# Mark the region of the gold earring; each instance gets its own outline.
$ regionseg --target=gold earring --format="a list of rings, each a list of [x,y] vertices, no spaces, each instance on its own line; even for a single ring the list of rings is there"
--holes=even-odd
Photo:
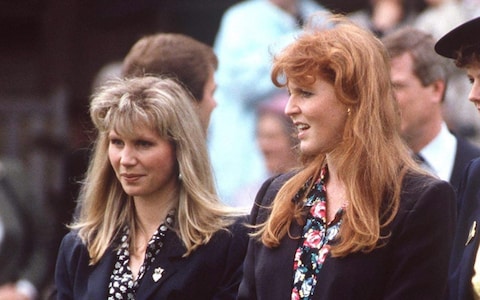
[[[351,110],[349,107],[347,110],[347,115],[350,115],[351,114]]]

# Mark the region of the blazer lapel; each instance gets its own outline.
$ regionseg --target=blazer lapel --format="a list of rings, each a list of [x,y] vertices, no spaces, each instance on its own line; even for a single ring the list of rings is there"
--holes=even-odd
[[[174,231],[169,230],[166,235],[164,244],[155,260],[146,272],[141,283],[136,295],[136,299],[147,299],[173,275],[177,272],[180,266],[179,262],[185,259],[181,256],[187,251]]]
[[[107,295],[110,278],[116,258],[114,252],[109,248],[106,252],[104,256],[100,261],[97,266],[94,267],[88,280],[88,284],[87,299],[106,299]]]
[[[471,270],[471,267],[474,264],[478,249],[478,246],[480,242],[480,206],[476,205],[474,209],[471,210],[475,212],[468,218],[467,224],[468,226],[468,231],[465,232],[466,236],[459,237],[465,239],[464,261],[461,265],[468,266]],[[480,192],[477,192],[475,199],[480,199]],[[468,275],[473,275],[471,271],[470,271]]]

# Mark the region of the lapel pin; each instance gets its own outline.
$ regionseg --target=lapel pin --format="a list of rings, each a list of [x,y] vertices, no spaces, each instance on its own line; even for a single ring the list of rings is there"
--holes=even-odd
[[[472,241],[475,236],[476,232],[476,228],[477,224],[475,220],[474,222],[473,222],[468,235],[467,240],[465,244],[466,247],[471,241]]]
[[[160,267],[157,268],[156,267],[152,276],[153,280],[156,282],[161,279],[162,275],[163,275],[164,269]]]

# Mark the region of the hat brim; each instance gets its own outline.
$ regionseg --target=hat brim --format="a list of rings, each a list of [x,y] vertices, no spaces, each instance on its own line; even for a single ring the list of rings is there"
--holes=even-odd
[[[475,44],[480,43],[480,17],[471,20],[460,25],[449,32],[439,39],[435,45],[435,51],[439,54],[446,57],[455,59],[457,55],[457,51],[459,51],[461,47]]]

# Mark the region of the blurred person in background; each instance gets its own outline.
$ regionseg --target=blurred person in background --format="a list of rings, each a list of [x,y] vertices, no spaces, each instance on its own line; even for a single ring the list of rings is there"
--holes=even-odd
[[[467,13],[465,7],[462,3],[462,0],[424,0],[426,4],[425,9],[419,13],[411,25],[432,35],[437,40],[451,29],[459,25],[467,20]],[[440,23],[439,20],[443,20]]]
[[[217,105],[214,95],[217,86],[215,79],[214,74],[218,66],[218,60],[212,48],[212,47],[184,34],[172,33],[160,33],[144,37],[135,43],[126,56],[123,61],[122,72],[122,77],[131,77],[142,76],[146,74],[155,76],[162,75],[172,76],[176,78],[192,93],[196,109],[201,121],[202,126],[206,133],[209,126],[211,113]]]
[[[447,61],[446,65],[448,73],[448,87],[446,91],[443,107],[444,118],[450,128],[457,134],[463,136],[480,145],[480,117],[475,111],[471,109],[471,105],[466,100],[470,90],[470,86],[469,82],[465,80],[463,71],[455,66],[452,61]],[[427,7],[418,16],[413,24],[414,27],[429,33],[437,40],[453,28],[467,21],[470,13],[475,10],[467,6],[464,0],[425,0]],[[480,10],[480,2],[476,4]]]
[[[39,201],[38,197],[32,194],[28,181],[28,177],[19,161],[7,159],[0,159],[0,300],[26,300],[43,299],[44,290],[53,279],[52,272],[55,258],[50,245],[54,238],[51,217],[44,204]]]
[[[227,9],[221,20],[220,25],[214,44],[214,48],[219,60],[219,68],[216,73],[218,87],[215,95],[218,102],[218,106],[212,115],[212,120],[208,136],[209,150],[221,198],[227,203],[232,203],[234,195],[239,189],[252,181],[257,181],[266,177],[268,173],[255,137],[256,113],[258,105],[273,95],[277,91],[270,79],[270,73],[272,54],[290,42],[300,30],[303,23],[314,12],[322,11],[328,13],[325,9],[312,0],[247,0],[236,4]]]
[[[376,36],[381,37],[386,34],[403,26],[412,24],[415,20],[418,14],[424,7],[422,1],[412,0],[369,0],[369,4],[366,8],[355,11],[348,14],[349,18],[359,25],[373,32]]]
[[[262,154],[266,168],[268,171],[268,177],[256,182],[252,182],[241,188],[235,196],[232,205],[251,208],[255,196],[262,184],[267,178],[278,174],[285,173],[299,166],[299,161],[296,147],[298,142],[295,133],[295,128],[291,120],[285,113],[285,107],[289,97],[287,91],[282,91],[259,105],[257,114],[256,139]]]
[[[431,34],[410,26],[406,26],[385,36],[382,40],[389,53],[391,68],[390,72],[395,94],[401,113],[401,132],[403,139],[407,142],[413,153],[422,157],[421,165],[427,170],[441,179],[450,182],[456,190],[458,190],[463,173],[468,163],[473,159],[480,156],[480,148],[458,135],[451,132],[443,118],[443,107],[448,80],[445,59],[437,54],[434,49],[435,40]]]

